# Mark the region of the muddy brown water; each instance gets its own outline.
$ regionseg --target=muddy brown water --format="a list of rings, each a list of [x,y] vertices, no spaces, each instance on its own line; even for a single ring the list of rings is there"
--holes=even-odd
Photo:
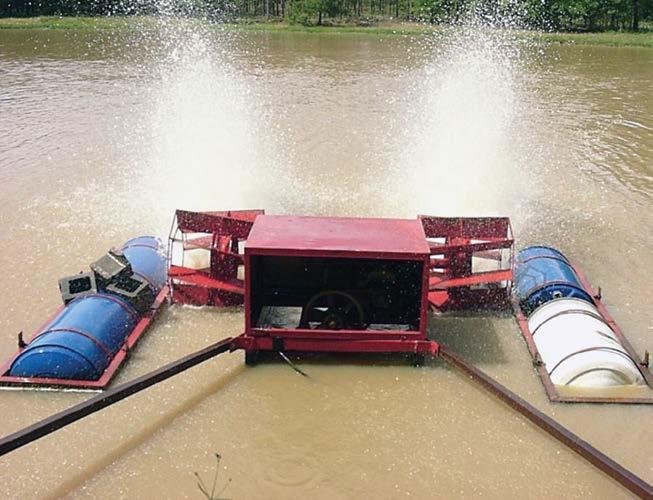
[[[417,214],[511,215],[519,246],[548,243],[566,252],[604,292],[605,302],[639,353],[652,348],[651,263],[653,216],[653,53],[651,49],[530,45],[495,32],[468,32],[435,39],[349,35],[237,34],[166,25],[159,32],[0,31],[0,231],[2,275],[0,299],[0,354],[3,359],[14,353],[17,331],[32,332],[59,303],[56,278],[78,271],[112,245],[138,234],[166,235],[174,208],[207,209],[263,207],[274,213],[412,217]],[[222,455],[218,486],[228,498],[560,498],[625,498],[630,493],[439,360],[419,369],[392,358],[328,356],[295,360],[311,377],[305,380],[280,361],[245,369],[241,352],[208,362],[2,458],[0,465],[2,497],[201,498],[193,472],[212,482],[216,452]],[[515,323],[510,317],[431,317],[430,336],[451,346],[491,375],[649,482],[653,481],[653,407],[556,405],[549,403]],[[226,336],[242,332],[243,312],[174,307],[165,309],[116,378],[123,382]],[[2,391],[0,432],[4,435],[89,397],[79,393]]]

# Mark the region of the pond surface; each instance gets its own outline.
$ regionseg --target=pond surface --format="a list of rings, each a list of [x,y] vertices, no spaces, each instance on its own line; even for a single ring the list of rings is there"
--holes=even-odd
[[[174,209],[264,208],[272,213],[405,217],[418,215],[511,215],[519,248],[536,243],[560,247],[602,289],[607,305],[638,352],[652,348],[653,142],[653,49],[534,45],[516,41],[508,33],[471,31],[427,38],[344,35],[231,33],[164,23],[158,31],[115,32],[0,30],[0,233],[3,279],[0,288],[0,358],[13,354],[18,331],[32,332],[59,303],[57,278],[79,271],[112,246],[140,233],[166,236]],[[212,483],[216,452],[222,455],[218,483],[228,498],[495,498],[627,498],[629,492],[440,361],[416,369],[397,359],[330,356],[296,361],[312,378],[300,377],[281,361],[246,369],[240,352],[212,360],[7,456],[0,461],[1,497],[201,498],[193,472]],[[653,482],[653,407],[556,405],[548,402],[516,324],[510,317],[431,317],[431,334],[647,481]],[[173,307],[165,310],[118,375],[117,382],[131,379],[218,339],[242,333],[243,312]],[[6,434],[89,397],[78,393],[0,391],[0,433]]]

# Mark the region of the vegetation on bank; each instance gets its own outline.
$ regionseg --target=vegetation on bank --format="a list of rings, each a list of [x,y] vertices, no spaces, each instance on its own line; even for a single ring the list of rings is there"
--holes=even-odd
[[[145,16],[95,16],[91,17],[85,16],[72,16],[68,17],[58,16],[36,16],[38,17],[0,18],[0,29],[110,29],[130,29],[149,24],[154,27],[156,23],[155,19]]]
[[[535,32],[531,35],[545,42],[560,43],[567,43],[583,45],[594,45],[613,46],[617,47],[622,46],[632,46],[653,48],[653,31],[636,33],[619,31],[605,31],[607,32],[585,33],[547,32]]]
[[[262,20],[227,24],[230,28],[250,31],[322,33],[337,34],[358,33],[388,36],[399,35],[421,35],[446,30],[447,26],[410,22],[382,22],[368,26],[361,26],[351,23],[331,24],[327,26],[307,26],[292,24],[285,22],[266,22]],[[518,35],[526,39],[548,42],[567,44],[617,46],[633,46],[653,48],[653,24],[645,23],[642,29],[638,32],[618,31],[590,32],[550,32],[538,30],[511,30]]]
[[[280,21],[247,20],[243,22],[215,24],[216,26],[237,30],[275,32],[290,32],[344,34],[369,34],[384,36],[409,35],[421,35],[446,30],[444,26],[410,22],[379,22],[370,26],[362,26],[352,23],[344,23],[326,26],[303,26]],[[0,29],[106,29],[111,30],[156,28],[156,18],[147,16],[61,17],[47,16],[45,17],[17,18],[0,18]],[[592,45],[653,47],[653,26],[645,25],[643,30],[639,32],[610,31],[594,33],[549,32],[525,30],[514,30],[520,37],[546,42]]]
[[[472,17],[476,22],[497,27],[525,26],[546,31],[639,31],[645,21],[653,22],[653,1],[649,0],[165,0],[0,0],[0,17],[124,15],[181,15],[221,21],[256,17],[275,18],[293,24],[308,26],[319,26],[327,23],[374,24],[378,18],[391,18],[397,21],[422,22],[433,24],[458,24]]]

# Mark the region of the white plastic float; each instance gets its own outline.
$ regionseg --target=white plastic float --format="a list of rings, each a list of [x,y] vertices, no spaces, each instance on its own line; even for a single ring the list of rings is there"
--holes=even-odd
[[[646,384],[636,361],[631,358],[619,341],[617,336],[603,319],[594,305],[578,298],[558,298],[539,306],[530,316],[528,322],[529,329],[552,382],[556,385],[584,388]]]

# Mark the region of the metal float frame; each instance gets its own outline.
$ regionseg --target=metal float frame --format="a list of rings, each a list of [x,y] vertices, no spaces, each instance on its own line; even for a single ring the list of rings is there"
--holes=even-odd
[[[126,338],[123,344],[111,360],[108,366],[97,380],[77,380],[54,378],[24,377],[18,377],[7,375],[15,359],[22,353],[25,348],[20,348],[0,369],[0,388],[47,389],[100,390],[105,389],[113,379],[122,364],[128,356],[130,352],[152,323],[169,292],[168,286],[164,286],[157,296],[154,302],[147,313],[141,317],[133,329]],[[26,343],[28,345],[42,332],[46,330],[49,325],[63,309],[66,306],[61,306],[34,334]]]
[[[516,299],[512,299],[512,305],[513,311],[521,333],[526,343],[536,369],[544,386],[545,390],[550,401],[564,403],[636,404],[653,404],[653,396],[635,397],[610,397],[588,396],[572,396],[561,394],[557,387],[552,381],[544,363],[541,358],[528,325],[528,319],[521,309]],[[653,377],[647,365],[642,361],[620,328],[609,313],[601,298],[601,294],[594,291],[589,281],[576,265],[571,264],[572,268],[576,273],[583,288],[594,300],[594,304],[604,321],[613,331],[633,362],[638,363],[638,368],[646,383],[649,391],[653,390]]]
[[[174,264],[169,258],[169,283],[158,295],[149,313],[138,322],[99,379],[94,381],[41,378],[11,377],[8,373],[12,363],[23,349],[19,349],[0,369],[0,387],[66,388],[82,390],[102,390],[109,384],[133,347],[149,326],[169,292],[173,302],[223,307],[245,304],[246,324],[245,332],[232,341],[230,349],[313,352],[400,352],[436,356],[440,345],[426,337],[426,305],[438,312],[483,307],[503,308],[511,305],[519,327],[550,400],[554,402],[619,403],[653,404],[653,397],[620,397],[564,396],[553,384],[543,364],[528,327],[527,319],[511,296],[514,239],[510,219],[506,217],[438,217],[422,215],[418,217],[428,244],[428,254],[425,266],[419,331],[387,331],[276,329],[259,329],[251,327],[249,296],[251,284],[246,271],[244,280],[238,278],[238,267],[243,266],[248,269],[250,256],[257,254],[256,249],[241,253],[240,244],[246,241],[257,217],[265,214],[264,210],[248,210],[197,212],[176,210],[167,247],[171,258],[173,245],[181,243],[183,252],[195,249],[204,249],[210,252],[210,268],[196,269]],[[299,250],[291,244],[281,244],[267,255],[292,255],[415,259],[415,254],[398,255],[381,251],[362,253],[360,248],[346,247],[338,252]],[[638,360],[637,354],[581,271],[573,266],[584,288],[594,297],[597,308],[633,360]],[[475,256],[499,262],[499,270],[474,273],[472,260]],[[653,388],[653,376],[642,360],[639,367],[649,389]],[[28,343],[60,313],[61,307],[32,337]],[[352,219],[364,225],[366,219]],[[507,260],[501,252],[508,252]]]
[[[502,308],[512,307],[514,315],[550,401],[564,403],[608,403],[631,404],[653,404],[653,396],[630,397],[569,396],[561,394],[551,379],[542,361],[529,329],[527,318],[510,292],[512,283],[514,255],[514,244],[513,231],[509,218],[451,218],[420,216],[424,226],[426,237],[430,239],[439,238],[441,243],[430,243],[432,258],[429,300],[432,309],[437,312],[476,308],[480,306]],[[614,332],[628,354],[638,365],[649,390],[653,390],[653,376],[609,313],[598,293],[594,292],[590,283],[578,267],[571,264],[586,292],[592,297],[601,316]],[[500,261],[502,270],[472,273],[472,260],[474,256]],[[509,251],[508,269],[501,260],[500,253],[503,249]]]
[[[511,284],[511,269],[490,273],[472,273],[471,258],[475,252],[500,251],[509,248],[512,262],[512,231],[507,220],[506,236],[486,236],[485,242],[475,242],[472,236],[465,236],[463,241],[455,241],[453,234],[441,245],[429,249],[430,265],[425,266],[428,297],[432,309],[462,307],[469,298],[468,292],[479,293],[465,287],[490,284],[502,291],[497,294],[503,304]],[[30,443],[59,429],[203,362],[225,352],[244,347],[237,344],[238,339],[226,338],[208,347],[115,388],[0,439],[0,456]],[[436,349],[426,350],[429,355],[439,355],[544,430],[641,498],[653,498],[653,488],[646,482],[540,411],[477,368],[444,347],[432,342]],[[113,374],[106,374],[113,366],[113,373],[155,316],[168,291],[167,286],[159,294],[149,314],[140,321],[130,335],[125,348],[120,350],[121,361],[114,360],[103,376],[109,382]],[[433,234],[452,231],[452,227],[478,226],[481,220],[450,219],[424,223],[425,217],[420,217],[425,227],[430,224],[429,233]],[[598,309],[632,356],[635,352],[598,297],[596,301]],[[212,237],[210,250],[225,253],[235,261],[235,246],[225,252],[225,244],[215,244],[228,240]],[[515,312],[529,349],[535,348],[532,338],[527,337],[523,327],[528,323],[518,307]],[[217,305],[224,305],[225,300],[205,294],[200,296],[211,300]],[[591,292],[591,287],[580,271],[575,269],[587,291]],[[205,287],[205,282],[201,280],[184,284],[199,288]],[[361,348],[367,345],[365,340],[347,339],[342,345],[350,342],[359,343]],[[209,224],[201,228],[224,230],[226,225],[213,226]],[[231,289],[224,290],[210,281],[211,289],[232,293]],[[431,255],[450,255],[448,263],[445,258],[433,260]],[[222,212],[216,217],[231,218],[232,212]],[[642,402],[638,401],[612,401],[616,398],[596,402]],[[646,382],[651,384],[651,374],[647,369]],[[51,385],[57,379],[41,379]],[[211,269],[202,272],[211,279]],[[5,373],[15,356],[3,368]],[[431,292],[444,292],[432,297]],[[441,275],[432,280],[434,272]],[[329,350],[338,350],[335,345]],[[530,350],[534,357],[537,351]],[[81,385],[89,382],[78,381]]]

